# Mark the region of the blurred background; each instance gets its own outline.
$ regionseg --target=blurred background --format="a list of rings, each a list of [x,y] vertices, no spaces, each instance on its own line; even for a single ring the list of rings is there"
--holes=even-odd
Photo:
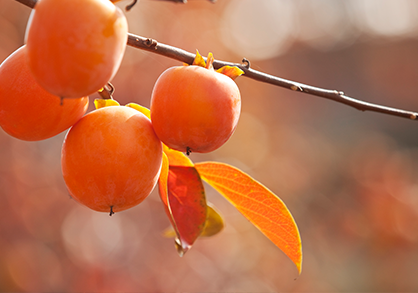
[[[235,134],[222,148],[210,154],[191,154],[194,161],[212,160],[229,163],[244,170],[281,197],[292,213],[300,230],[303,246],[303,270],[300,277],[291,261],[222,197],[207,185],[207,199],[214,204],[224,217],[226,228],[215,237],[199,240],[182,259],[177,255],[172,239],[162,238],[162,232],[169,224],[158,195],[155,191],[139,206],[112,216],[92,211],[70,199],[60,172],[60,149],[65,133],[41,142],[25,142],[12,138],[0,129],[0,291],[65,292],[328,292],[418,291],[418,277],[418,125],[415,121],[368,112],[361,112],[341,104],[254,81],[243,76],[236,80],[242,95],[242,116]],[[197,49],[205,56],[211,51],[217,59],[238,62],[244,57],[250,60],[252,68],[284,78],[315,86],[343,91],[349,96],[379,104],[418,111],[418,2],[414,0],[218,0],[215,5],[203,0],[191,0],[185,5],[161,1],[141,0],[127,15],[130,32],[193,52]],[[181,62],[128,47],[121,68],[112,82],[116,88],[114,98],[123,104],[135,102],[148,107],[153,84],[165,69]],[[14,0],[0,0],[0,62],[22,45],[30,9]],[[117,4],[122,8],[131,2],[123,1]]]

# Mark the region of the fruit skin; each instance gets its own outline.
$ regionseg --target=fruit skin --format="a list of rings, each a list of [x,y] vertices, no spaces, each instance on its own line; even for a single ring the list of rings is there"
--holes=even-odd
[[[123,106],[108,106],[91,112],[86,115],[69,130],[63,143],[61,160],[63,176],[69,192],[74,199],[94,210],[102,212],[116,212],[128,209],[142,202],[150,193],[155,186],[159,176],[162,162],[162,144],[155,134],[150,120],[140,112],[131,108]]]
[[[87,110],[89,101],[87,97],[75,99],[66,99],[62,100],[58,97],[51,94],[44,90],[34,79],[28,67],[26,58],[27,56],[26,46],[22,46],[10,55],[0,66],[0,125],[7,134],[19,139],[29,141],[36,141],[46,139],[54,136],[69,128],[74,124],[84,115]]]
[[[180,66],[169,68],[160,75],[153,89],[150,109],[153,126],[157,135],[165,145],[173,149],[184,152],[198,152],[203,153],[210,152],[220,147],[228,140],[235,130],[239,119],[241,107],[241,101],[239,89],[233,80],[227,76],[199,66]]]
[[[29,65],[36,79],[43,88],[57,96],[75,98],[89,95],[97,91],[113,78],[119,67],[126,47],[128,27],[126,19],[121,10],[108,0],[39,0],[28,23],[27,34],[27,43],[29,55]]]

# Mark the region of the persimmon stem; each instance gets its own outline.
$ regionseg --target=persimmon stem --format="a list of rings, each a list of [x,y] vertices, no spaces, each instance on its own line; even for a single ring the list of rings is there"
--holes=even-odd
[[[98,93],[101,97],[103,99],[112,99],[113,101],[113,94],[115,90],[114,86],[109,82],[102,88],[102,89],[98,91]]]
[[[133,2],[125,7],[126,12],[127,11],[130,11],[137,2],[137,0],[133,0]]]
[[[113,207],[114,206],[110,206],[110,212],[109,216],[112,216],[114,214]]]
[[[418,112],[404,110],[363,101],[345,95],[342,91],[325,89],[293,81],[288,80],[250,68],[250,61],[244,58],[242,63],[236,63],[214,60],[213,67],[218,69],[224,66],[236,66],[244,71],[244,77],[250,78],[262,82],[285,88],[291,90],[331,100],[354,108],[361,111],[370,111],[413,120],[418,120]],[[128,33],[128,39],[127,44],[132,47],[151,52],[157,54],[189,64],[192,64],[196,54],[171,46],[157,42],[155,39],[142,37],[134,34]],[[35,7],[37,0],[15,0],[31,8]],[[165,1],[185,2],[181,0],[167,0]]]

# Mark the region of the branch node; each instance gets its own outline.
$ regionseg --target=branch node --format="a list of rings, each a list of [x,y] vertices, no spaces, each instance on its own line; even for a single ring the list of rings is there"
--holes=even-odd
[[[344,92],[342,91],[334,90],[334,91],[337,95],[342,96],[344,95]]]
[[[410,115],[410,119],[413,120],[417,119],[417,115],[413,113],[413,114]]]
[[[144,42],[143,40],[144,45],[150,48],[156,48],[158,43],[155,39],[149,38],[147,38]]]
[[[251,67],[250,61],[246,58],[245,57],[242,59],[242,63],[244,63],[244,67],[247,69],[250,69],[250,65]]]
[[[293,85],[289,88],[294,91],[298,91],[303,92],[303,88],[299,86],[294,84],[295,85]]]

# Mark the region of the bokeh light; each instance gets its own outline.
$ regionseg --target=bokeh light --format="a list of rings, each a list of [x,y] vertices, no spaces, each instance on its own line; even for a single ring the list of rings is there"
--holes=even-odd
[[[388,37],[400,37],[417,34],[418,22],[418,4],[412,0],[401,0],[397,1],[389,0],[369,0],[365,1],[357,0],[352,0],[348,2],[351,4],[351,8],[354,9],[357,17],[358,26],[371,35],[374,35]]]
[[[295,28],[294,6],[293,2],[284,0],[255,1],[247,0],[231,0],[224,12],[223,17],[223,41],[230,50],[252,60],[262,60],[271,58],[285,52],[292,42],[296,33]]]

